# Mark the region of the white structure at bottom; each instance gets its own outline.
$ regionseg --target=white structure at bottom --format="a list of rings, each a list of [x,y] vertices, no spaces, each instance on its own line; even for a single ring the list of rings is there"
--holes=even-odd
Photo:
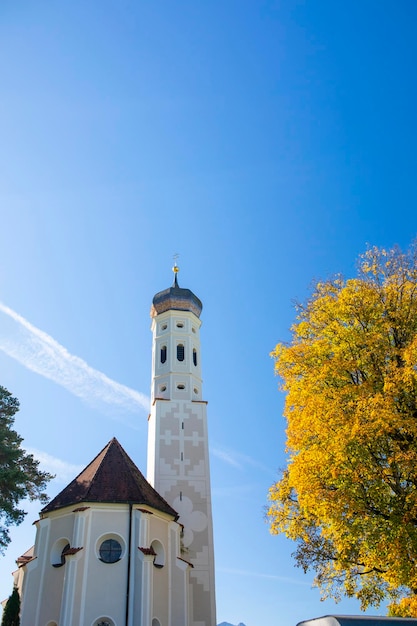
[[[202,304],[191,291],[179,288],[175,274],[174,286],[154,296],[152,310],[154,339],[153,348],[152,407],[149,422],[148,453],[148,482],[114,437],[84,470],[42,510],[36,525],[36,544],[18,559],[14,580],[21,597],[21,626],[215,626],[214,565],[206,409],[206,403],[202,400],[199,331]]]
[[[189,626],[189,574],[191,567],[181,556],[180,547],[181,527],[176,520],[178,515],[150,486],[117,441],[113,439],[81,474],[43,509],[40,520],[36,522],[37,534],[33,553],[21,559],[17,581],[22,599],[21,626]]]
[[[152,406],[149,421],[148,452],[148,480],[179,514],[179,522],[184,526],[182,548],[184,556],[194,566],[190,573],[191,587],[191,625],[196,626],[214,626],[216,622],[215,608],[214,559],[206,403],[202,398],[201,357],[199,332],[201,324],[199,317],[202,309],[201,301],[189,290],[180,288],[177,281],[178,267],[174,266],[175,279],[173,286],[155,295],[151,309],[153,340],[151,400]]]

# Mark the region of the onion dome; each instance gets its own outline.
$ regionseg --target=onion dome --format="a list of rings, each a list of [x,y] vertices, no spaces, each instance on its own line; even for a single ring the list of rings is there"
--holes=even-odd
[[[174,276],[174,280],[173,285],[169,288],[157,293],[153,299],[150,314],[152,318],[160,314],[170,310],[187,311],[194,313],[198,317],[200,317],[203,305],[199,298],[190,290],[179,287],[177,277],[179,270],[178,266],[175,264],[173,268]]]

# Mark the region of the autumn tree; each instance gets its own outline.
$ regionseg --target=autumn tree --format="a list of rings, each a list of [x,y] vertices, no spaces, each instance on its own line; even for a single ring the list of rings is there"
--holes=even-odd
[[[286,394],[287,445],[288,463],[279,480],[270,490],[268,517],[272,533],[283,533],[298,544],[294,554],[297,565],[316,573],[315,582],[324,596],[339,599],[343,595],[359,598],[363,609],[389,598],[391,615],[417,616],[417,248],[405,252],[372,248],[360,258],[357,278],[345,280],[340,277],[317,284],[310,300],[298,308],[297,320],[292,329],[292,341],[288,344],[278,344],[273,354],[276,370]]]
[[[21,446],[23,440],[13,428],[15,415],[19,408],[19,402],[4,387],[0,386],[0,553],[4,551],[10,541],[9,530],[10,526],[19,524],[24,520],[25,513],[18,505],[24,499],[34,500],[38,499],[42,502],[47,502],[47,497],[44,491],[47,482],[53,477],[49,474],[39,470],[39,463],[32,455],[27,453]]]

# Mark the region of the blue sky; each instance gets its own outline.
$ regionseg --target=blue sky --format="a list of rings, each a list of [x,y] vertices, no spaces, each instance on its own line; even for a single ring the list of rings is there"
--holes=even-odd
[[[115,435],[142,470],[146,471],[147,405],[151,367],[150,303],[154,294],[170,285],[173,254],[179,253],[180,285],[191,289],[203,300],[202,357],[204,396],[208,403],[213,498],[218,622],[294,626],[298,621],[330,613],[359,613],[358,604],[352,601],[322,603],[308,576],[293,566],[291,541],[269,535],[263,512],[268,489],[285,463],[285,427],[282,402],[269,353],[278,341],[287,339],[294,316],[293,299],[304,300],[313,281],[338,272],[353,276],[358,255],[371,245],[407,247],[417,234],[416,194],[417,96],[417,8],[414,0],[314,1],[184,0],[151,2],[122,0],[39,2],[3,0],[0,9],[0,226],[0,382],[22,402],[15,424],[25,443],[57,477],[47,490],[52,497]],[[10,595],[15,558],[33,543],[39,504],[29,504],[26,522],[12,533],[13,542],[0,562],[0,598]]]

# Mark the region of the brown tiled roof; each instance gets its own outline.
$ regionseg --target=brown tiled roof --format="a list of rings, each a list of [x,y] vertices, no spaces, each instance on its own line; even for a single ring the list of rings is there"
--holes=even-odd
[[[78,548],[73,547],[69,547],[62,552],[62,556],[68,556],[73,555],[82,550],[84,548],[80,547],[76,547]]]
[[[16,560],[16,562],[19,567],[26,564],[27,563],[35,558],[34,555],[34,546],[30,548],[22,555]]]
[[[95,458],[77,477],[46,506],[42,510],[42,514],[65,507],[89,502],[112,503],[130,503],[138,505],[145,505],[178,518],[177,513],[156,491],[148,482],[117,440],[113,438]]]
[[[148,548],[144,547],[138,547],[139,550],[142,551],[143,554],[147,555],[156,556],[156,554],[153,548],[152,547]]]

